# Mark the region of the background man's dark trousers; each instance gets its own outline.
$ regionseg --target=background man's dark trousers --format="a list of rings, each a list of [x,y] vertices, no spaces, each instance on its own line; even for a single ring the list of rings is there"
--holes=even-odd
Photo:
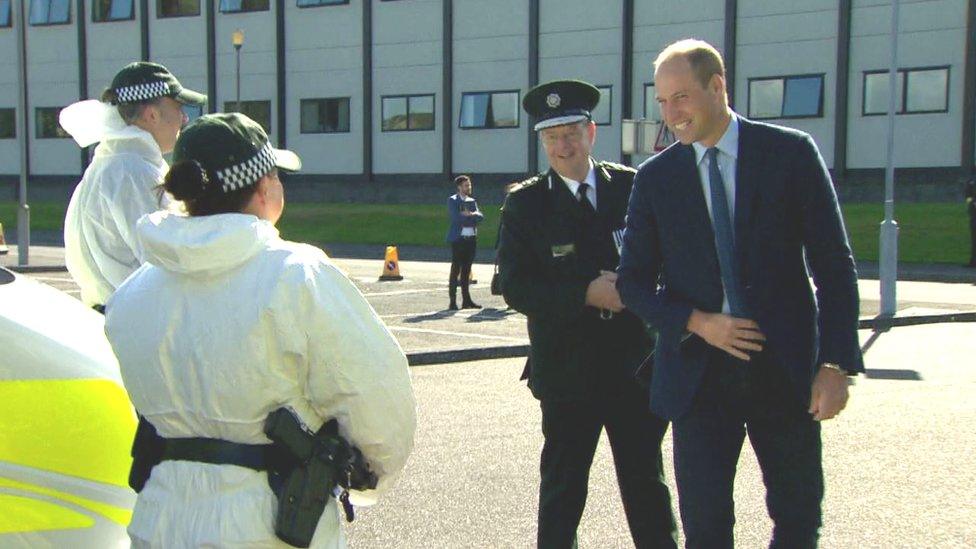
[[[469,287],[471,270],[476,252],[476,236],[460,237],[455,241],[451,243],[452,258],[449,281],[450,308],[457,309],[456,295],[459,284],[462,292],[462,307],[475,305],[470,295]]]
[[[784,368],[779,368],[762,353],[747,363],[712,347],[704,377],[688,413],[672,423],[676,477],[679,493],[679,505],[688,548],[716,549],[733,548],[733,484],[742,444],[747,433],[759,462],[767,492],[767,507],[774,524],[771,548],[816,548],[821,519],[820,504],[824,490],[821,454],[820,424],[814,421],[792,388]]]

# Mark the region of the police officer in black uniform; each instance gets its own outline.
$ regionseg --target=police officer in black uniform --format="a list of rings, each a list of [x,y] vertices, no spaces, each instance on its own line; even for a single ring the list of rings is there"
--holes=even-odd
[[[642,322],[623,307],[614,285],[626,209],[635,171],[628,167],[591,158],[590,153],[597,131],[590,114],[600,99],[600,90],[585,82],[565,80],[546,83],[529,90],[523,101],[523,108],[538,121],[535,126],[552,168],[511,188],[503,207],[498,257],[499,275],[505,302],[527,316],[531,348],[526,373],[533,395],[540,400],[545,443],[542,452],[537,546],[548,548],[575,547],[577,527],[585,504],[589,470],[603,427],[608,433],[624,508],[636,547],[675,547],[676,532],[669,491],[664,481],[660,445],[668,423],[649,413],[647,394],[634,379],[634,372],[652,349],[653,342]]]

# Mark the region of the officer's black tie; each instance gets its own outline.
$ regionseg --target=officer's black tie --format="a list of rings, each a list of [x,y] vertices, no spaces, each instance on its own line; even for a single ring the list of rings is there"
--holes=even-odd
[[[584,182],[579,184],[576,195],[578,201],[586,212],[591,214],[595,214],[596,210],[591,201],[589,200],[587,192],[590,185]]]

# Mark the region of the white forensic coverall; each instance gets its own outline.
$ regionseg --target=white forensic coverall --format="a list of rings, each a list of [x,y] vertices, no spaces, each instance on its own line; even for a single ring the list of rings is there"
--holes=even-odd
[[[155,188],[162,182],[168,166],[158,145],[150,133],[136,126],[126,125],[118,119],[102,138],[82,179],[74,191],[67,210],[64,228],[65,260],[68,271],[80,287],[82,302],[89,306],[104,304],[115,289],[142,264],[135,234],[135,224],[143,215],[171,206],[166,194],[161,204]]]
[[[338,419],[340,434],[360,449],[379,478],[378,490],[353,495],[353,502],[389,490],[412,448],[417,414],[404,353],[367,301],[322,251],[314,247],[282,240],[273,225],[252,215],[236,214],[189,217],[162,211],[141,218],[137,230],[148,261],[113,294],[106,307],[106,333],[119,360],[122,378],[134,406],[165,438],[204,437],[250,444],[269,443],[262,430],[267,414],[283,406],[289,407],[314,431],[330,418]],[[128,530],[134,547],[288,547],[274,536],[273,521],[277,503],[264,473],[237,466],[165,460],[153,469],[150,479],[139,494]],[[329,500],[310,547],[337,548],[346,546],[334,497]]]

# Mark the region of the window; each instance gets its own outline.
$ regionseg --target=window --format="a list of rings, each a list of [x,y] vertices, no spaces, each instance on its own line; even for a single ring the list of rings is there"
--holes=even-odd
[[[15,109],[11,108],[0,108],[0,139],[10,139],[16,137],[16,130]]]
[[[382,131],[410,131],[433,130],[435,126],[434,117],[434,95],[389,96],[382,97]]]
[[[311,7],[333,5],[339,5],[348,4],[349,0],[297,0],[297,7]]]
[[[30,25],[35,26],[66,24],[70,23],[70,0],[31,0],[29,11],[29,19]]]
[[[896,114],[944,113],[948,111],[949,67],[927,67],[925,68],[899,69],[896,78]],[[864,74],[862,115],[887,115],[889,95],[889,71],[866,71]]]
[[[612,86],[596,86],[600,92],[600,99],[597,105],[594,109],[591,114],[593,121],[598,125],[609,125],[613,122],[611,121],[612,105]]]
[[[200,117],[203,113],[203,109],[202,105],[191,105],[183,104],[181,105],[183,112],[187,115],[188,121],[192,121]]]
[[[271,133],[271,102],[268,100],[254,100],[250,101],[241,101],[238,109],[237,101],[229,101],[224,103],[224,112],[239,112],[247,116],[256,122],[258,122],[267,133]]]
[[[11,21],[12,17],[11,12],[11,0],[0,0],[0,28],[11,27]]]
[[[816,75],[794,75],[778,77],[766,77],[749,79],[748,113],[750,118],[758,119],[809,118],[823,116],[823,74]]]
[[[133,5],[133,0],[93,0],[92,11],[92,22],[102,22],[132,20],[134,18]]]
[[[37,107],[35,113],[35,118],[36,134],[38,139],[55,138],[69,138],[69,134],[62,129],[58,121],[58,116],[63,107]]]
[[[654,83],[646,83],[644,86],[644,119],[659,121],[661,120],[660,107],[657,101],[655,87]]]
[[[220,12],[225,13],[251,12],[258,11],[269,11],[269,0],[220,0]]]
[[[462,94],[460,117],[460,127],[468,129],[506,128],[519,126],[519,91],[497,91],[495,92],[470,92]]]
[[[200,15],[200,0],[157,0],[157,18],[163,18],[189,16],[195,16]]]
[[[301,116],[301,133],[345,133],[350,131],[350,98],[344,98],[303,99],[300,104]]]

